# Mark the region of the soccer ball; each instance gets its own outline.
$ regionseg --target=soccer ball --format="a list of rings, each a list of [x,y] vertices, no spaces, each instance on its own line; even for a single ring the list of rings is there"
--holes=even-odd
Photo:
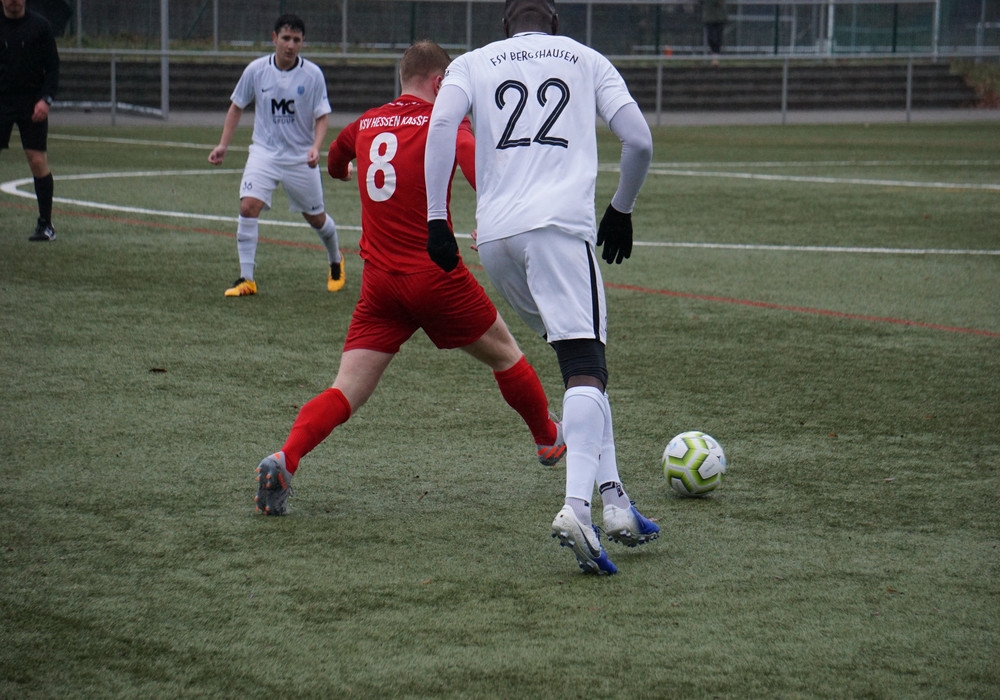
[[[688,497],[701,496],[718,488],[726,471],[726,458],[722,448],[714,438],[700,431],[689,431],[680,434],[671,439],[664,451],[662,462],[665,478],[670,485],[678,494]]]

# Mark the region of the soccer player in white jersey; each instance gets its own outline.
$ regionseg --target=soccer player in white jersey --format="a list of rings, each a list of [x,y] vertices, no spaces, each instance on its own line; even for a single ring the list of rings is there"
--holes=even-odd
[[[503,23],[507,38],[460,56],[450,65],[435,103],[426,148],[425,169],[428,203],[428,254],[445,270],[454,269],[458,261],[457,244],[447,221],[446,196],[458,125],[471,108],[476,135],[478,249],[482,263],[494,284],[519,315],[554,348],[564,380],[563,421],[567,473],[564,505],[552,522],[552,535],[572,549],[584,573],[612,574],[617,571],[600,542],[599,532],[592,522],[590,505],[596,484],[602,499],[604,532],[613,540],[632,547],[656,538],[660,527],[641,515],[625,493],[618,472],[610,406],[606,390],[608,375],[605,357],[607,333],[606,300],[594,246],[603,246],[602,257],[609,263],[620,263],[632,253],[631,213],[652,159],[652,141],[648,125],[617,70],[600,54],[570,38],[557,36],[558,18],[552,0],[506,0]],[[598,227],[594,205],[597,170],[596,115],[600,115],[622,143],[619,186]]]
[[[256,102],[252,141],[240,188],[240,209],[236,236],[241,276],[224,294],[229,298],[256,294],[255,265],[260,213],[271,206],[273,193],[281,183],[288,197],[290,210],[300,212],[319,236],[326,249],[329,263],[327,287],[330,292],[340,291],[345,283],[345,270],[334,221],[325,211],[321,170],[318,166],[331,112],[324,75],[317,65],[299,56],[305,33],[304,21],[296,15],[284,14],[276,20],[272,34],[275,53],[252,61],[245,69],[232,94],[220,141],[207,158],[211,164],[221,165],[244,110],[251,102]]]

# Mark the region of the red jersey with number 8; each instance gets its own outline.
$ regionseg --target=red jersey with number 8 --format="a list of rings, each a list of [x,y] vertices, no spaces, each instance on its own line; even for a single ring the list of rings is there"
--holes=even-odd
[[[356,159],[358,184],[362,205],[362,235],[360,243],[361,256],[366,262],[388,271],[404,274],[438,268],[427,254],[427,203],[424,176],[424,151],[433,103],[405,94],[392,102],[370,110],[341,131],[328,152],[328,173],[339,180],[347,175],[349,162]],[[475,142],[470,123],[466,118],[459,129],[456,147],[456,160],[471,185],[475,187]]]

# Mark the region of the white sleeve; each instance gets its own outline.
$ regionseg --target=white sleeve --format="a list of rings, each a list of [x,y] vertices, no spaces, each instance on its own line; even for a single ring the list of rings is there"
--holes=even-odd
[[[315,99],[314,111],[313,116],[314,120],[331,113],[332,111],[328,96],[328,90],[326,81],[323,73],[317,66],[316,68],[313,88]]]
[[[230,97],[232,103],[241,109],[245,109],[250,103],[254,101],[255,93],[255,66],[252,61],[244,70]]]
[[[441,88],[436,98],[428,130],[424,164],[428,211],[428,220],[448,219],[447,192],[455,161],[456,142],[458,127],[468,112],[470,105],[468,97],[462,89],[455,86],[446,85]]]
[[[646,120],[636,103],[632,102],[619,109],[609,122],[609,126],[614,134],[621,140],[622,144],[619,185],[611,203],[616,210],[623,213],[632,213],[639,191],[648,172],[652,157],[652,137]]]

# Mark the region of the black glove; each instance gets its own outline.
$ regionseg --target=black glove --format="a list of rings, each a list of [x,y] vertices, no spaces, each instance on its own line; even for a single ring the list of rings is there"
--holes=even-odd
[[[619,212],[609,205],[600,223],[597,234],[597,246],[605,245],[601,257],[609,264],[620,263],[631,255],[633,243],[633,230],[631,218],[631,213],[623,213]]]
[[[431,259],[446,272],[450,272],[458,265],[459,259],[457,242],[446,220],[429,220],[428,225],[427,251]]]

